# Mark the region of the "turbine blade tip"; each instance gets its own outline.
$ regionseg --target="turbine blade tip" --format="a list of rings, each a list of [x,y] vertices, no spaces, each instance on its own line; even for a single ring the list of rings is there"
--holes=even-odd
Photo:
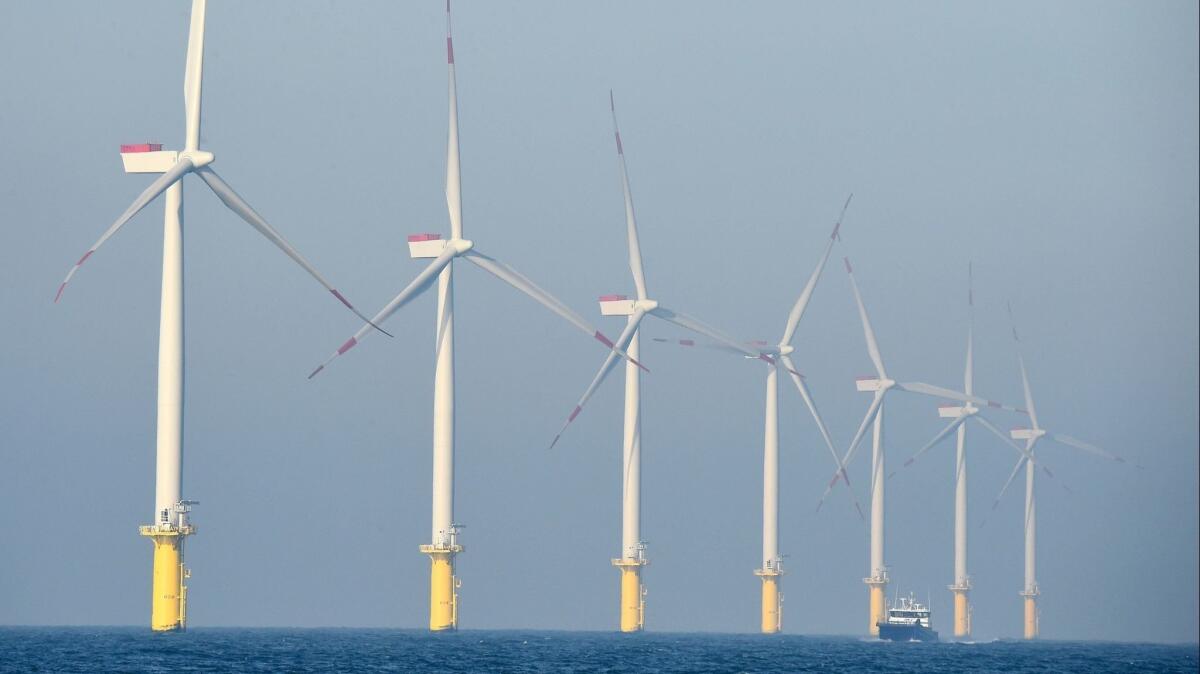
[[[54,303],[58,303],[65,290],[67,283],[63,282],[58,289],[58,290],[54,299]]]
[[[852,274],[853,274],[853,272],[851,264],[847,256],[844,259],[845,267],[847,271],[847,273]]]
[[[307,380],[311,380],[319,373],[324,369],[325,369],[325,365],[322,364],[316,368],[313,372],[308,375]]]

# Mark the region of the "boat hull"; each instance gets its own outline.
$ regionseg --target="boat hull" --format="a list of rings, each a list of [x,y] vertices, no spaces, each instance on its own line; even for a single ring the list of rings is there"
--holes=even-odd
[[[938,633],[930,627],[907,624],[903,625],[891,624],[881,621],[878,625],[879,631],[879,638],[883,640],[900,641],[912,641],[935,642],[939,641]]]

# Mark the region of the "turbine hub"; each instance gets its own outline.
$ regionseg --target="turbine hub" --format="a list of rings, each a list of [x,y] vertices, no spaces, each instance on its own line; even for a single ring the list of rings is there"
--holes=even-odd
[[[452,246],[456,253],[456,255],[461,255],[467,252],[473,248],[473,241],[465,239],[452,239],[446,243],[447,245]]]
[[[180,153],[179,159],[189,159],[195,168],[200,168],[212,163],[215,159],[214,154],[210,152],[197,150],[188,150]]]
[[[778,353],[781,355],[789,355],[794,352],[794,347],[790,345],[785,345],[778,346]]]

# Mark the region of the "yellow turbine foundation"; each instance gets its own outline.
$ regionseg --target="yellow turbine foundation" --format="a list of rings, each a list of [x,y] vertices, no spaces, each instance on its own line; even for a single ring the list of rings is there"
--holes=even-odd
[[[887,581],[883,579],[876,579],[868,578],[863,581],[869,585],[869,615],[870,619],[869,630],[869,635],[878,637],[879,631],[878,623],[886,620],[886,607],[885,598]]]
[[[970,636],[971,632],[971,610],[968,599],[968,592],[967,588],[957,587],[952,586],[950,589],[954,592],[954,636],[957,638],[965,638]]]
[[[1024,600],[1024,639],[1036,639],[1039,635],[1039,619],[1036,601],[1037,593],[1022,593]]]
[[[757,569],[754,574],[762,578],[761,599],[761,632],[765,634],[775,634],[780,632],[782,627],[782,608],[783,596],[781,590],[783,572],[775,569]]]
[[[645,588],[641,581],[641,568],[650,562],[643,559],[613,559],[612,564],[620,570],[620,604],[619,609],[620,631],[625,633],[642,631],[644,627],[645,605]]]
[[[184,538],[194,533],[194,528],[189,526],[184,528],[144,526],[139,528],[141,535],[149,537],[154,544],[151,621],[152,631],[175,631],[186,629],[187,591],[185,583],[191,572],[184,565]]]
[[[457,590],[460,583],[454,573],[454,559],[456,554],[463,551],[463,547],[459,545],[445,546],[421,545],[419,551],[430,556],[431,562],[430,603],[430,620],[429,627],[431,631],[457,630],[458,609],[457,604]]]

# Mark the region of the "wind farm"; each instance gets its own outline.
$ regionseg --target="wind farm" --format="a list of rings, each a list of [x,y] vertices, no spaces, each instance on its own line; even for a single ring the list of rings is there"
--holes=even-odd
[[[746,9],[701,7],[674,17],[665,8],[493,7],[469,0],[396,5],[267,7],[178,0],[153,6],[80,9],[78,75],[41,56],[6,76],[31,108],[0,102],[0,110],[36,135],[61,126],[69,156],[51,139],[42,154],[9,133],[22,173],[6,167],[11,308],[3,495],[0,624],[126,625],[165,640],[204,638],[210,626],[382,628],[425,645],[425,667],[475,668],[459,657],[507,630],[529,630],[529,661],[544,661],[560,633],[607,632],[618,650],[681,633],[679,668],[692,637],[753,632],[745,647],[785,669],[787,638],[846,639],[847,649],[882,648],[900,620],[966,645],[955,660],[999,642],[1036,660],[1061,640],[1188,639],[1192,603],[1193,395],[1183,383],[1195,370],[1192,317],[1190,201],[1183,181],[1162,183],[1170,198],[1153,199],[1155,176],[1116,135],[1104,164],[1079,100],[1107,124],[1122,116],[1096,105],[1104,75],[1080,75],[1078,98],[1011,79],[1019,44],[976,36],[964,54],[989,53],[996,96],[1023,96],[1025,114],[986,113],[989,94],[942,63],[919,65],[929,82],[880,75],[913,58],[912,35],[864,49],[898,55],[895,64],[848,54],[843,64],[818,60],[851,35],[884,35],[883,24],[842,25],[857,9],[767,7],[760,59],[743,50]],[[1102,29],[1083,26],[1061,45],[1033,31],[1050,79]],[[71,546],[47,531],[72,517],[85,524]],[[1141,618],[1122,613],[1143,593],[1159,613]],[[965,31],[973,12],[946,7],[944,20]],[[1183,176],[1190,159],[1146,150]],[[32,77],[63,81],[56,93],[31,84]],[[62,278],[62,264],[102,231]],[[185,182],[214,192],[185,201]],[[115,25],[139,27],[115,42]],[[263,252],[260,235],[287,257]]]

